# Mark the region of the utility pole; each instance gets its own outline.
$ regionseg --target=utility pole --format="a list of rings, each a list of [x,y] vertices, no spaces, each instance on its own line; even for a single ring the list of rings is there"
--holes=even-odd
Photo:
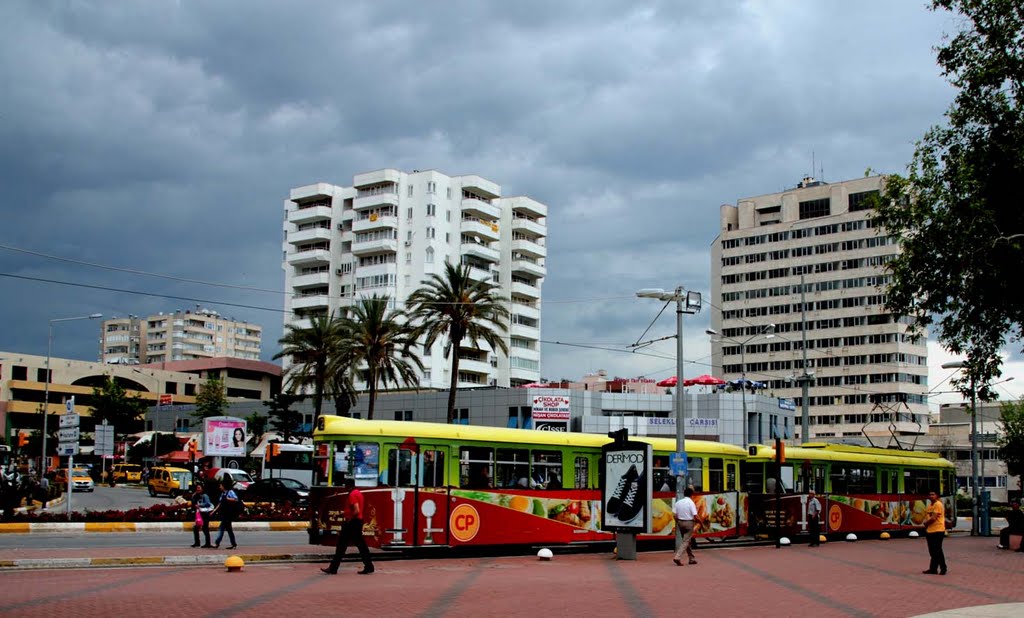
[[[801,321],[802,343],[802,363],[803,371],[801,375],[796,378],[801,385],[802,390],[801,397],[801,443],[809,443],[810,433],[809,408],[809,385],[813,378],[813,373],[809,373],[807,367],[807,332],[806,309],[806,298],[805,277],[801,275],[800,283],[801,289]]]

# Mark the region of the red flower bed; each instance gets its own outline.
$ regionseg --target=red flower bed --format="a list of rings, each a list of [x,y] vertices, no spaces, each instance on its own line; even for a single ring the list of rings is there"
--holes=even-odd
[[[194,512],[190,504],[160,504],[145,508],[137,508],[123,511],[119,510],[72,512],[70,519],[59,506],[52,510],[43,511],[37,510],[24,513],[16,513],[13,519],[5,521],[38,523],[77,522],[190,522],[194,520]],[[237,521],[304,521],[308,519],[307,509],[295,507],[289,504],[279,504],[261,503],[257,505],[247,504],[245,512]]]

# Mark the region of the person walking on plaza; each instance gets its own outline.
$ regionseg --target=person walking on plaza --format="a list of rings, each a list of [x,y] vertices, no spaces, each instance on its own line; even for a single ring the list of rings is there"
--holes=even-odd
[[[349,491],[345,508],[345,518],[339,536],[335,553],[329,566],[321,569],[326,574],[336,574],[349,545],[354,544],[358,549],[364,566],[362,570],[357,571],[358,574],[372,574],[375,569],[370,557],[369,549],[363,536],[363,525],[364,499],[362,493],[355,487],[354,478],[348,477],[345,486]]]
[[[673,557],[673,562],[679,566],[683,566],[682,559],[684,552],[688,557],[688,564],[692,565],[697,564],[691,545],[696,519],[698,512],[692,497],[694,490],[688,486],[684,491],[684,497],[674,503],[673,508],[678,530],[682,537],[681,542]]]
[[[816,493],[814,489],[810,489],[808,493],[807,510],[807,514],[810,537],[809,547],[814,547],[819,546],[820,540],[820,516],[822,507],[820,502],[816,497]]]
[[[1014,500],[1011,504],[1011,512],[1006,516],[1007,526],[1000,531],[1000,540],[998,546],[999,549],[1008,549],[1010,544],[1010,535],[1024,535],[1024,513],[1021,513],[1019,501]],[[1024,541],[1023,539],[1016,551],[1024,551]]]
[[[210,518],[210,514],[214,507],[209,497],[205,494],[204,489],[202,484],[197,484],[196,488],[191,500],[193,506],[195,510],[195,522],[193,528],[194,542],[191,548],[200,547],[200,538],[199,533],[201,527],[205,540],[205,544],[201,547],[208,548],[212,547],[209,526]]]
[[[937,574],[944,575],[948,572],[942,546],[945,535],[945,508],[938,495],[934,490],[927,495],[931,503],[926,510],[926,518],[924,522],[926,530],[926,536],[930,558],[930,567],[922,573],[926,574]]]
[[[234,520],[240,513],[241,507],[241,503],[237,494],[232,488],[232,482],[226,477],[221,483],[222,493],[217,506],[211,511],[211,516],[219,515],[220,521],[219,531],[213,547],[218,549],[226,532],[230,540],[231,544],[227,549],[235,549],[237,546],[232,524]]]

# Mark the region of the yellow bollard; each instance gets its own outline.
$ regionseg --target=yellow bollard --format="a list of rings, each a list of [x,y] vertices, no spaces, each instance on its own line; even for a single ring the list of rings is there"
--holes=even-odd
[[[244,561],[240,557],[236,556],[231,556],[226,559],[224,564],[228,572],[240,572],[244,565]]]

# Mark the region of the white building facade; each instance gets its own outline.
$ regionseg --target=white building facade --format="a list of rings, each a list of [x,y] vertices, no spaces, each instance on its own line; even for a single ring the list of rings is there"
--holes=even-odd
[[[284,204],[283,268],[285,272],[285,324],[308,326],[311,316],[336,314],[358,297],[386,294],[404,309],[404,300],[433,274],[443,275],[445,262],[470,265],[472,277],[498,285],[497,295],[506,299],[511,317],[506,339],[508,354],[463,342],[460,354],[459,387],[518,386],[540,379],[540,306],[542,285],[546,274],[547,206],[527,197],[502,197],[500,185],[478,176],[450,176],[431,170],[408,173],[389,168],[355,175],[351,187],[319,183],[293,189]],[[428,351],[419,350],[426,369],[420,378],[423,388],[449,388],[451,360],[444,357],[444,341],[439,341]]]
[[[125,318],[112,318],[103,321],[100,328],[99,359],[102,363],[131,365],[164,362],[209,359],[225,357],[259,361],[261,352],[262,326],[223,316],[213,310],[198,306],[193,310],[181,310],[142,317],[131,315]]]
[[[766,383],[773,396],[794,399],[799,422],[803,393],[797,377],[814,374],[809,390],[810,428],[796,427],[795,437],[822,440],[874,436],[877,446],[903,435],[923,434],[928,431],[926,341],[911,341],[906,321],[886,312],[884,286],[890,281],[884,267],[900,250],[896,241],[871,223],[870,198],[881,190],[882,177],[876,176],[829,184],[807,178],[792,190],[738,200],[737,205],[722,205],[720,234],[712,245],[712,328],[720,334],[712,343],[713,365],[728,381],[742,377]]]

